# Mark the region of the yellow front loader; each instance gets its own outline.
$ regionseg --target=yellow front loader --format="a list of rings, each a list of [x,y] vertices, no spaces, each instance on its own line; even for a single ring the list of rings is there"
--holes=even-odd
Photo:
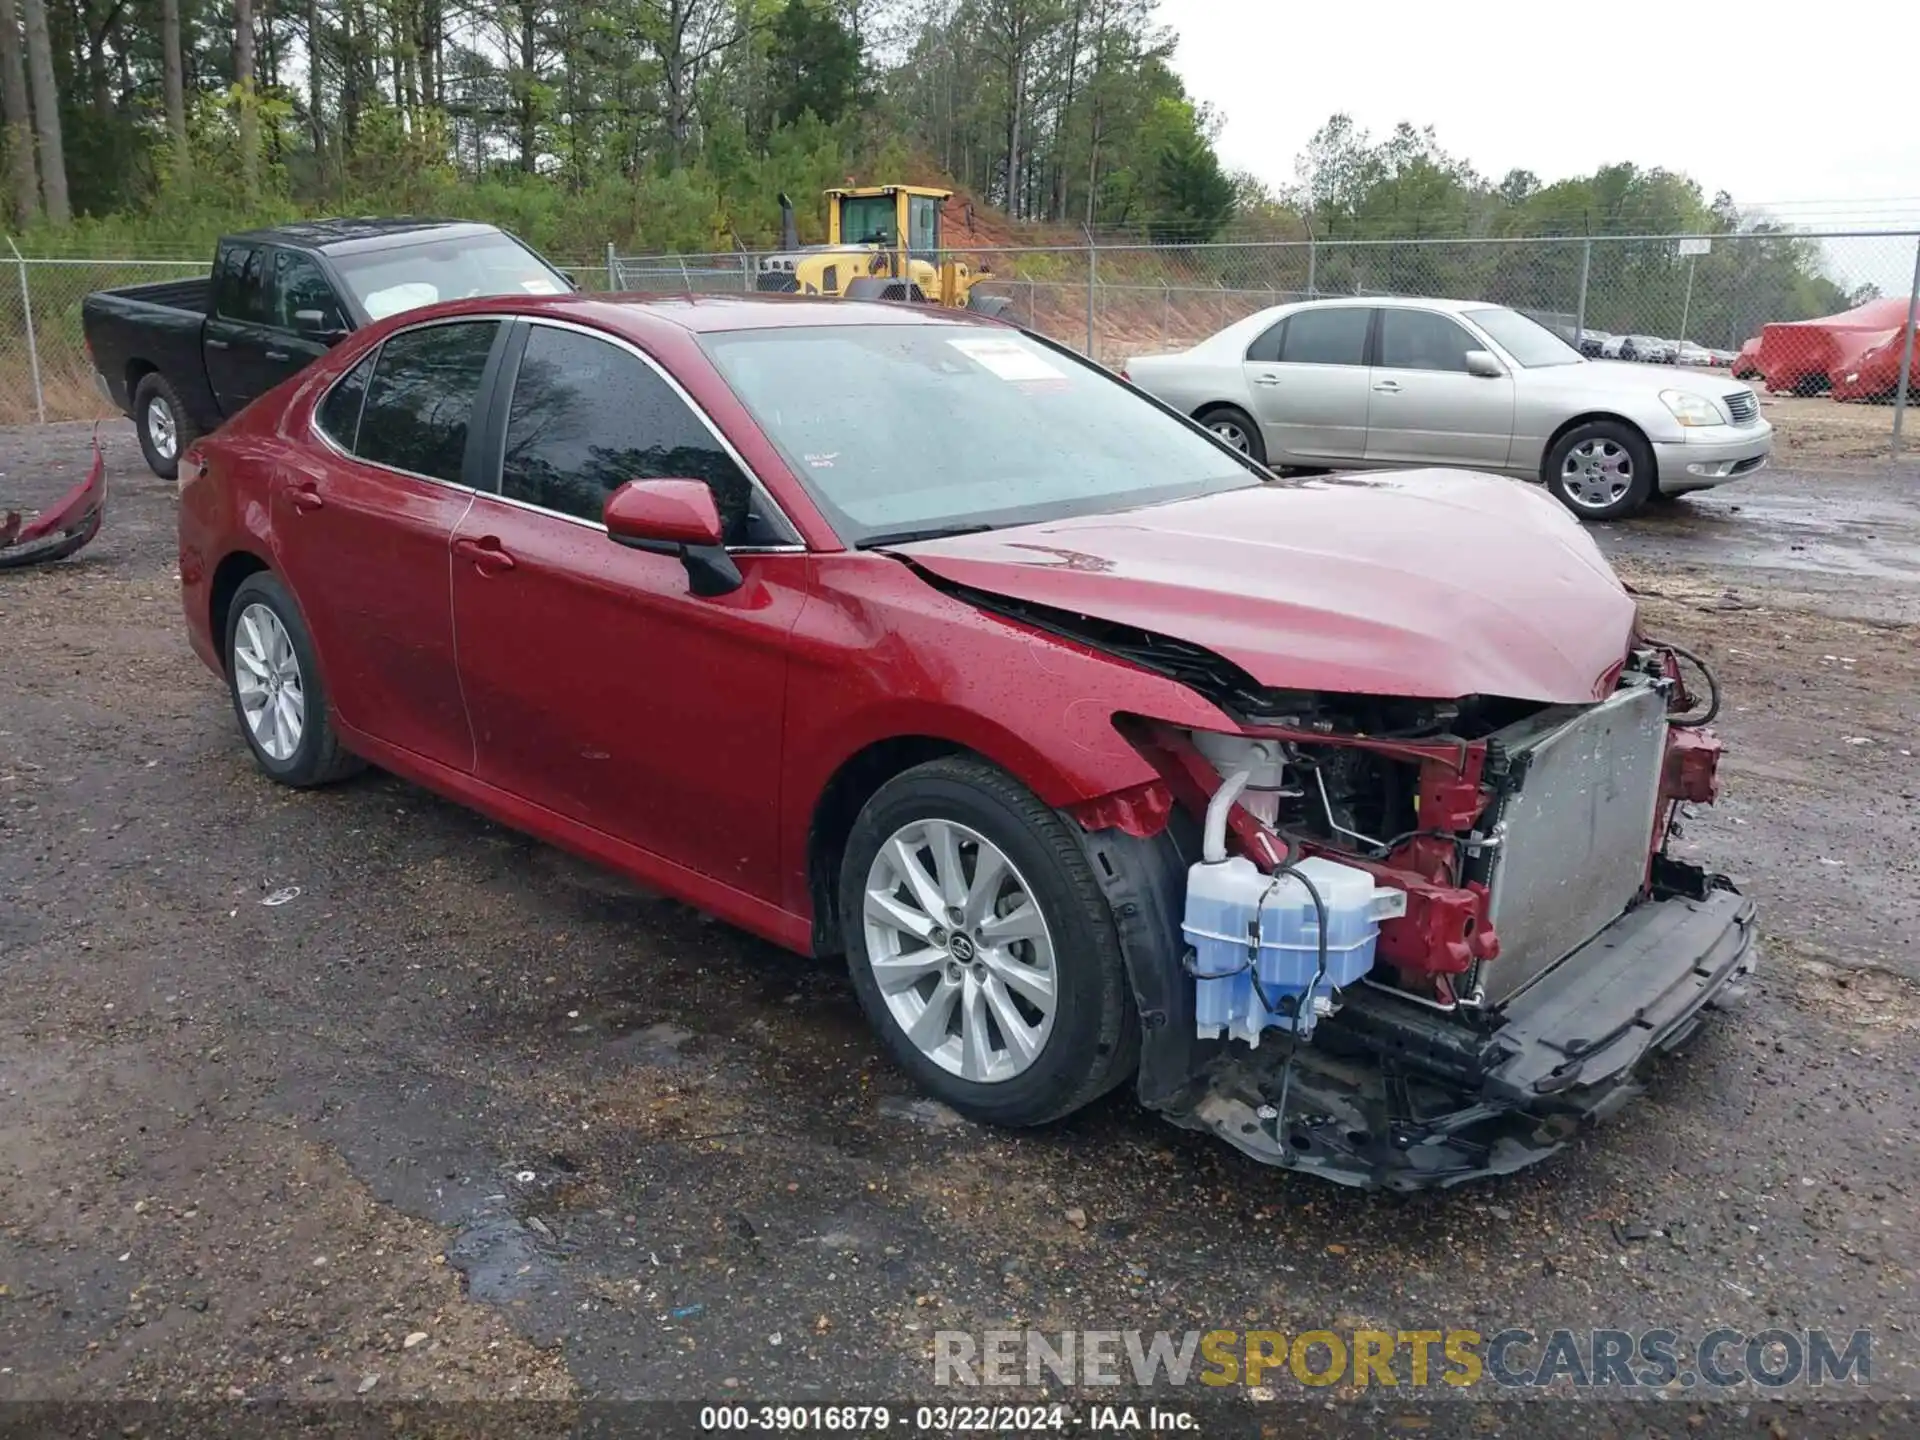
[[[828,241],[825,245],[801,246],[792,204],[785,194],[779,196],[782,214],[782,249],[761,259],[755,287],[762,292],[834,296],[838,298],[899,300],[926,303],[996,315],[1009,308],[1010,300],[974,291],[977,285],[994,277],[942,254],[941,211],[950,191],[904,184],[828,189]]]

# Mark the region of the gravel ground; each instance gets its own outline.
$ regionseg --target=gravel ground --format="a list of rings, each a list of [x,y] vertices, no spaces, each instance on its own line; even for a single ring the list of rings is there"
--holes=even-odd
[[[929,1394],[933,1332],[1004,1327],[1383,1329],[1872,1327],[1874,1392],[1915,1392],[1920,990],[1920,474],[1773,472],[1601,534],[1656,630],[1710,656],[1727,691],[1725,800],[1690,828],[1685,846],[1728,870],[1762,904],[1767,956],[1750,1005],[1706,1029],[1631,1108],[1548,1163],[1512,1179],[1414,1199],[1369,1198],[1270,1170],[1148,1118],[1124,1095],[1038,1135],[982,1131],[917,1098],[870,1041],[840,970],[784,954],[378,773],[316,794],[275,788],[247,758],[222,688],[187,652],[174,592],[172,488],[147,474],[123,425],[104,426],[113,492],[102,538],[70,563],[0,577],[0,1401],[81,1397],[828,1400]],[[81,472],[85,426],[0,431],[0,506],[42,504]]]

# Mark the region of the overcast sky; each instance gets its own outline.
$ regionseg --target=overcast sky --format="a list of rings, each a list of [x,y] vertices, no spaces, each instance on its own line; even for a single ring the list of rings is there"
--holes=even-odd
[[[1158,16],[1180,36],[1174,64],[1195,98],[1213,103],[1226,119],[1218,146],[1229,168],[1249,170],[1275,187],[1294,182],[1294,159],[1317,127],[1339,110],[1380,136],[1402,119],[1435,127],[1441,144],[1492,178],[1525,167],[1548,182],[1619,160],[1684,171],[1711,197],[1718,189],[1796,223],[1879,229],[1920,224],[1920,4],[1913,0],[1850,0],[1827,6],[1775,0],[1682,4],[1669,0],[1370,0],[1312,4],[1282,0],[1160,0]]]

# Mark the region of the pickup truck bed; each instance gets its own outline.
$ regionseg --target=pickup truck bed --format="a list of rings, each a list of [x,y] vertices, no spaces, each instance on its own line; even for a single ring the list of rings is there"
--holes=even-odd
[[[82,304],[83,327],[96,367],[97,381],[109,400],[125,413],[132,414],[134,391],[144,375],[154,370],[165,376],[198,431],[209,431],[223,418],[208,383],[203,354],[204,329],[209,309],[211,282],[206,276],[136,285],[101,291],[86,296]]]

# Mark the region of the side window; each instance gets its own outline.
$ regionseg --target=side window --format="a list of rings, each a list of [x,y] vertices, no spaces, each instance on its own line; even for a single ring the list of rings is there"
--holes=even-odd
[[[317,408],[316,421],[323,431],[346,450],[353,451],[356,445],[366,391],[377,357],[377,351],[367,355],[337,382]]]
[[[1288,318],[1279,359],[1287,363],[1357,366],[1363,364],[1371,310],[1363,306],[1299,310]]]
[[[220,251],[214,279],[213,306],[217,316],[235,321],[260,322],[268,319],[265,294],[264,251],[253,245],[233,244]]]
[[[1384,368],[1466,372],[1465,354],[1480,346],[1466,330],[1445,316],[1422,310],[1382,307],[1379,364]]]
[[[1274,363],[1280,361],[1282,341],[1287,322],[1284,318],[1263,332],[1249,347],[1245,358],[1248,363]]]
[[[452,483],[460,483],[471,415],[499,322],[487,321],[429,326],[396,334],[383,343],[367,390],[354,450],[362,459]]]
[[[783,539],[758,511],[750,481],[691,408],[652,368],[615,344],[573,331],[536,325],[529,334],[509,411],[501,490],[506,497],[598,523],[607,497],[626,482],[638,479],[681,478],[704,480],[713,493],[728,545],[766,544]]]
[[[322,318],[318,329],[341,330],[347,329],[333,287],[311,257],[295,251],[280,250],[275,253],[275,292],[274,323],[290,331],[300,329],[295,317],[302,311],[318,312]]]

